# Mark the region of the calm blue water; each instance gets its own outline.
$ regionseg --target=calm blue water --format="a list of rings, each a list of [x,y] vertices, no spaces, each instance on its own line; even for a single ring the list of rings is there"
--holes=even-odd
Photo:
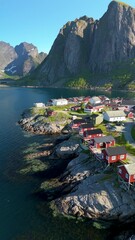
[[[106,239],[107,233],[103,231],[99,231],[87,224],[81,223],[77,223],[73,220],[68,220],[61,217],[53,217],[51,210],[50,210],[45,202],[44,206],[37,200],[31,194],[38,182],[35,179],[18,177],[16,175],[16,170],[21,162],[23,161],[23,151],[31,144],[36,142],[39,143],[41,137],[35,136],[31,136],[23,132],[21,128],[15,123],[18,121],[23,110],[32,106],[34,102],[47,102],[48,99],[53,98],[78,96],[87,95],[95,95],[97,93],[86,90],[52,89],[24,88],[0,88],[0,240],[13,240],[17,239],[42,240],[69,240],[91,240]],[[119,93],[120,96],[134,97],[134,94],[127,96],[126,93]],[[116,96],[119,95],[115,91],[111,96]],[[105,94],[111,97],[110,92]]]

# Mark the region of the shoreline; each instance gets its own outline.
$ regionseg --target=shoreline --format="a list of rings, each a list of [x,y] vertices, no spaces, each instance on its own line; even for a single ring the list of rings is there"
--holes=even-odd
[[[12,85],[8,84],[10,85],[4,85],[5,88],[6,87],[13,87],[28,88],[44,88],[59,89],[68,89],[83,90],[98,91],[108,92],[112,93],[110,92],[128,92],[135,93],[135,90],[131,91],[133,90],[123,89],[114,89],[110,90],[109,88],[109,90],[101,87],[85,88],[77,87],[69,87],[59,86],[61,87],[54,86],[50,86],[40,85],[42,86],[36,85],[14,85],[10,84]],[[1,88],[3,85],[2,83],[0,86]]]

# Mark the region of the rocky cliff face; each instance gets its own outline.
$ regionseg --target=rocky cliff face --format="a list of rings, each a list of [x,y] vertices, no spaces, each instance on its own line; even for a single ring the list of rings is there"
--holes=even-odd
[[[89,52],[91,47],[89,43],[92,43],[94,25],[94,21],[92,18],[88,18],[85,16],[83,17],[74,21],[70,22],[69,22],[65,25],[63,27],[60,31],[52,47],[50,52],[39,71],[38,76],[46,77],[47,83],[50,84],[59,79],[60,78],[65,78],[66,76],[70,76],[75,75],[79,73],[85,68],[88,63],[89,57]]]
[[[0,44],[0,68],[1,72],[4,72],[8,74],[9,75],[16,75],[23,76],[27,74],[33,70],[43,61],[46,56],[46,54],[44,53],[38,53],[38,51],[36,47],[32,44],[26,43],[27,42],[22,43],[14,48],[7,43],[1,41]]]
[[[129,6],[125,4],[120,2],[112,1],[109,6],[107,11],[99,21],[95,21],[91,18],[85,16],[79,19],[69,22],[63,26],[58,35],[53,45],[49,54],[40,68],[37,76],[44,79],[44,84],[51,84],[61,79],[66,78],[83,75],[87,72],[98,73],[111,71],[115,63],[126,61],[135,57],[135,10]]]
[[[118,61],[125,61],[127,60],[135,57],[135,9],[134,9],[127,5],[113,1],[109,4],[108,10],[100,20],[96,30],[95,30],[93,43],[92,50],[90,53],[90,57],[89,64],[90,69],[94,71],[108,71],[112,68],[112,63],[114,63]]]

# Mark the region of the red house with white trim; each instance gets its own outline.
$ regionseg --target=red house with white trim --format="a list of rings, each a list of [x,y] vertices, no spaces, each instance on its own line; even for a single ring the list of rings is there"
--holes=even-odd
[[[76,111],[81,109],[81,106],[79,105],[75,105],[77,106],[72,106],[71,109],[71,111]]]
[[[100,112],[104,109],[105,105],[103,104],[99,104],[91,105],[89,104],[85,106],[84,111],[85,112],[93,113],[96,112]]]
[[[120,161],[125,160],[127,156],[127,152],[124,146],[116,146],[114,147],[109,147],[105,149],[102,150],[103,158],[103,159],[107,161],[108,164]]]
[[[107,148],[115,145],[115,138],[114,140],[113,136],[103,136],[101,137],[96,137],[91,141],[93,141],[93,145],[94,147],[99,149],[100,148]]]
[[[88,123],[80,125],[79,130],[79,134],[82,135],[83,135],[84,132],[89,130],[93,130],[94,128],[94,124],[92,123]]]
[[[94,129],[92,130],[88,130],[83,132],[83,139],[84,141],[88,141],[96,137],[100,137],[104,134],[103,133],[101,129]]]
[[[132,164],[127,164],[118,166],[118,173],[121,178],[125,180],[123,181],[130,183],[128,184],[133,183],[135,182],[135,163],[130,163]]]
[[[134,113],[133,112],[129,112],[127,115],[128,118],[133,119],[134,117]]]

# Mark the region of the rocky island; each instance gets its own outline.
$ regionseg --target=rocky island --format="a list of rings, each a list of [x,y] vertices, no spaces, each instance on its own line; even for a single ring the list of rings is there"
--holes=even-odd
[[[118,223],[122,224],[132,222],[135,220],[135,197],[134,193],[135,189],[133,185],[129,187],[119,181],[118,168],[125,161],[115,162],[109,165],[102,159],[97,157],[98,155],[90,151],[89,144],[91,142],[85,142],[79,132],[79,128],[73,128],[75,112],[71,113],[71,103],[70,105],[57,107],[52,106],[41,108],[37,108],[35,107],[26,111],[22,114],[22,118],[19,122],[23,129],[34,133],[50,136],[44,143],[42,146],[36,148],[37,152],[27,155],[26,160],[26,168],[19,171],[23,174],[27,173],[31,174],[42,175],[44,178],[44,182],[42,182],[40,187],[35,194],[52,203],[59,212],[63,214],[81,218],[85,218],[98,221],[104,221],[112,225]],[[76,114],[77,120],[86,121],[91,121],[90,115],[84,113],[83,103],[80,103],[83,113],[79,110]],[[101,128],[105,135],[109,135],[110,131],[107,127],[108,125],[103,122],[93,128]],[[116,139],[117,143],[121,140],[122,132],[115,131],[110,132]],[[124,164],[130,164],[129,154]],[[123,107],[122,103],[119,107]]]

